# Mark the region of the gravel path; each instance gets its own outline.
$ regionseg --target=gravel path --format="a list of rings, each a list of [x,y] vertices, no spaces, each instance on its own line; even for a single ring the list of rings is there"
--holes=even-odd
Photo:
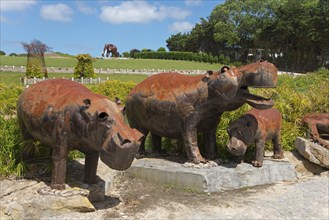
[[[248,190],[244,193],[240,192],[228,198],[224,201],[219,202],[219,206],[214,204],[202,206],[198,208],[173,202],[169,202],[166,206],[153,209],[145,210],[145,213],[139,213],[136,217],[139,219],[329,219],[329,179],[327,174],[326,176],[316,177],[295,183],[283,183],[258,190],[252,189]]]
[[[108,209],[99,208],[96,212],[90,213],[72,213],[63,216],[59,216],[51,219],[149,219],[244,219],[322,219],[326,220],[329,219],[329,172],[327,171],[318,176],[307,177],[291,182],[284,182],[269,186],[262,186],[222,193],[210,194],[198,194],[190,192],[184,192],[169,188],[161,187],[140,181],[136,179],[131,179],[127,181],[112,193],[111,197],[116,197],[115,194],[120,195],[121,204]]]

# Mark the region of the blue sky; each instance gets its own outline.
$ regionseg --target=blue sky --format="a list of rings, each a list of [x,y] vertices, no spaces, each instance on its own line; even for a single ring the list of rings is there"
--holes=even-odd
[[[140,50],[145,48],[149,49],[156,50],[160,47],[166,47],[166,40],[173,34],[180,32],[189,32],[196,23],[200,22],[200,18],[207,18],[216,5],[223,3],[225,0],[173,0],[169,1],[163,0],[154,0],[150,1],[142,0],[135,1],[103,0],[88,1],[80,0],[63,1],[49,0],[44,1],[30,0],[0,0],[1,31],[0,42],[1,50],[7,53],[25,53],[20,42],[30,42],[34,39],[38,39],[52,48],[52,51],[66,53],[74,55],[82,53],[88,53],[94,56],[100,56],[105,43],[111,43],[116,45],[120,53],[128,51],[135,48]]]

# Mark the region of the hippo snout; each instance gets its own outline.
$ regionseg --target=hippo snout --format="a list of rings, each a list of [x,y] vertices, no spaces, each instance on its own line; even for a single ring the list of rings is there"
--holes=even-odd
[[[144,136],[140,132],[136,133],[130,137],[124,137],[122,134],[118,133],[116,135],[108,137],[103,146],[100,153],[100,157],[103,162],[112,169],[119,170],[125,170],[129,168],[134,160],[135,156],[138,151],[142,140]]]
[[[226,147],[227,151],[231,153],[232,155],[237,156],[243,156],[245,153],[247,149],[247,147],[244,142],[234,137],[232,137]]]

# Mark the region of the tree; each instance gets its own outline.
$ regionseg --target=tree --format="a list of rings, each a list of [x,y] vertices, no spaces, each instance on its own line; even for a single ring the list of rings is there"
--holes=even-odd
[[[93,61],[92,57],[88,54],[78,54],[77,58],[78,62],[74,70],[74,76],[75,78],[88,77],[92,77],[92,78],[96,77],[92,63]]]
[[[329,47],[327,42],[329,37],[329,29],[328,25],[329,17],[329,10],[328,1],[320,0],[292,0],[288,2],[282,1],[283,3],[273,7],[273,17],[263,28],[259,35],[258,40],[265,45],[265,42],[270,42],[270,46],[282,52],[283,56],[281,60],[276,64],[280,67],[290,71],[305,72],[317,69],[321,64],[325,57],[329,55]]]
[[[134,58],[136,53],[140,53],[140,50],[136,49],[132,49],[131,51],[130,49],[130,57]]]
[[[170,51],[186,51],[186,47],[188,39],[188,34],[184,34],[178,33],[179,34],[171,35],[171,37],[166,40],[167,46],[167,47],[169,50]]]
[[[48,77],[48,73],[46,67],[44,56],[45,53],[50,50],[50,47],[38,40],[35,39],[28,43],[23,42],[21,43],[23,47],[27,52],[28,53],[27,60],[26,76],[29,77],[41,77],[43,76],[47,78]]]
[[[6,53],[5,52],[0,50],[0,55],[6,55]]]
[[[157,49],[157,52],[166,52],[166,49],[163,47],[161,47]]]

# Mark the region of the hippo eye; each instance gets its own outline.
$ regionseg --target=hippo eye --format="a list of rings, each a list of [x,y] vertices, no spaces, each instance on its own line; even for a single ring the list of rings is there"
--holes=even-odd
[[[241,135],[244,133],[242,131],[238,131],[238,134]]]
[[[101,112],[99,115],[99,119],[102,121],[108,120],[107,119],[109,115],[105,112]]]

